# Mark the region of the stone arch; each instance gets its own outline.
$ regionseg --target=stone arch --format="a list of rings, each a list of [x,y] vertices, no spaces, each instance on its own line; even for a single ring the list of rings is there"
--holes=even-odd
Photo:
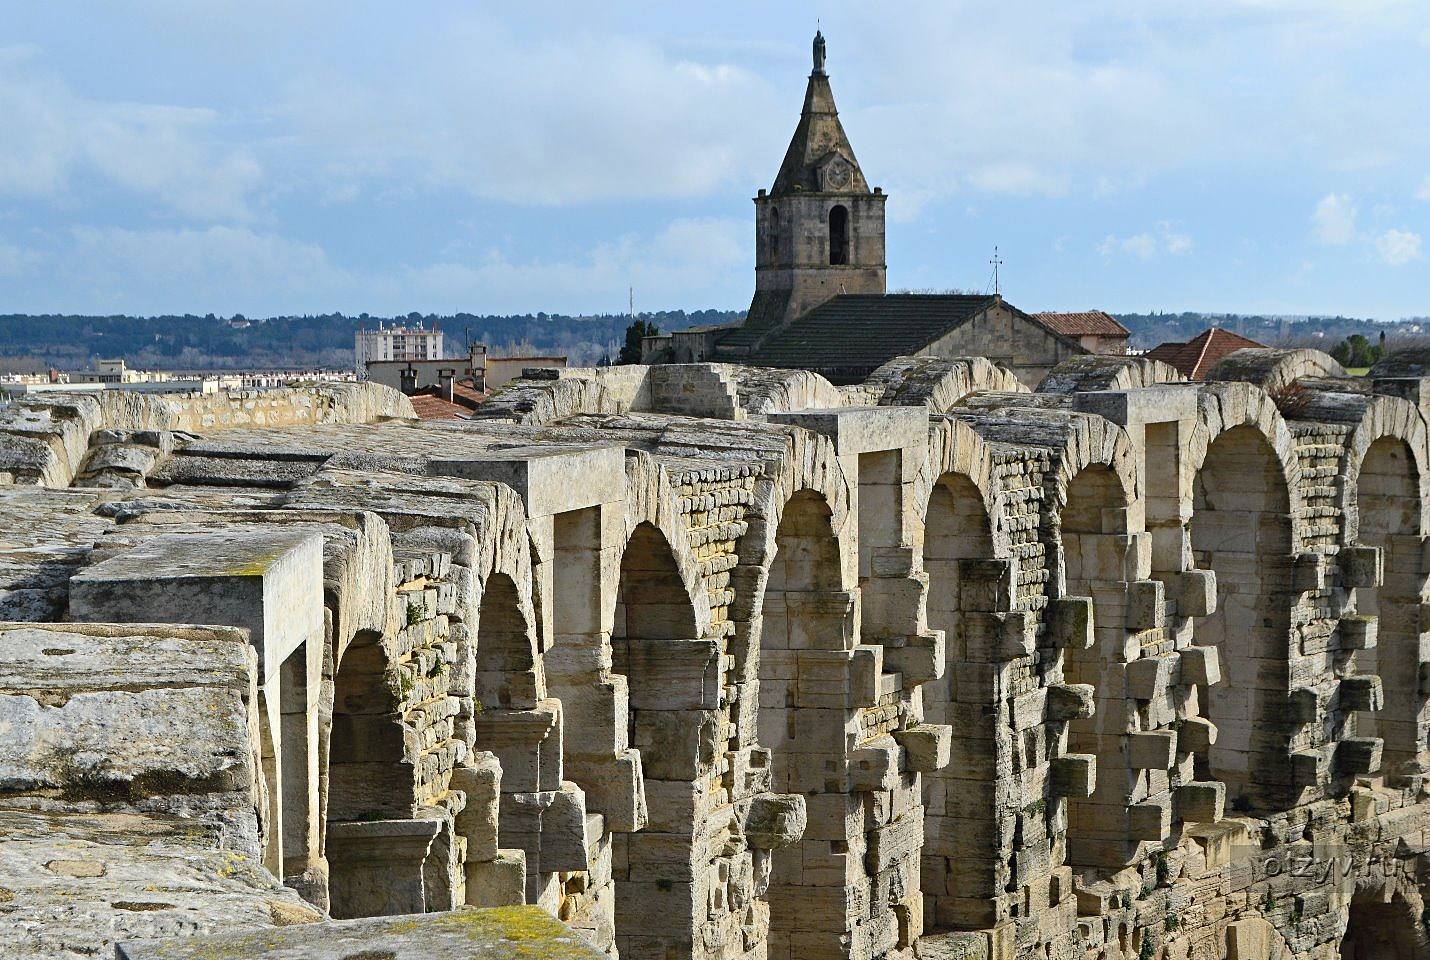
[[[1358,589],[1358,613],[1377,619],[1377,643],[1373,648],[1354,652],[1356,673],[1380,675],[1384,702],[1379,711],[1358,717],[1356,734],[1378,736],[1383,740],[1382,769],[1393,776],[1415,768],[1415,762],[1426,747],[1427,704],[1419,689],[1421,610],[1427,580],[1421,565],[1421,544],[1425,521],[1424,472],[1413,448],[1402,438],[1386,434],[1370,444],[1357,466],[1355,489],[1356,540],[1358,545],[1379,548],[1383,556],[1383,583]]]
[[[1080,469],[1067,484],[1057,519],[1061,596],[1092,599],[1092,645],[1083,647],[1080,637],[1063,651],[1064,681],[1093,687],[1093,714],[1068,719],[1066,752],[1096,757],[1095,787],[1091,796],[1069,796],[1067,820],[1067,860],[1075,867],[1122,868],[1134,851],[1128,843],[1126,803],[1135,790],[1138,773],[1127,766],[1124,737],[1129,719],[1120,670],[1129,657],[1126,610],[1129,600],[1129,554],[1136,550],[1129,536],[1127,507],[1132,498],[1123,478],[1107,464],[1093,462]]]
[[[1430,956],[1430,939],[1423,924],[1424,902],[1419,892],[1413,885],[1395,877],[1367,875],[1358,878],[1347,910],[1346,927],[1339,946],[1339,960],[1427,960]]]
[[[539,682],[533,623],[524,614],[516,585],[508,574],[496,572],[488,577],[481,598],[474,662],[474,709],[534,709],[539,698]]]
[[[733,365],[721,367],[735,388],[740,408],[748,415],[757,416],[803,409],[830,409],[846,405],[844,393],[820,374],[805,370],[765,368]]]
[[[945,412],[955,407],[971,394],[994,392],[1030,392],[1012,372],[983,357],[942,358],[927,356],[894,358],[876,370],[861,387],[861,391],[875,404],[899,406],[928,406],[932,412]]]
[[[1074,356],[1062,361],[1039,383],[1036,392],[1066,394],[1090,391],[1120,391],[1161,384],[1185,382],[1185,377],[1175,368],[1165,363],[1144,357],[1130,356],[1110,356],[1093,354]]]
[[[1346,372],[1337,361],[1321,351],[1306,349],[1243,348],[1227,355],[1210,370],[1205,379],[1209,381],[1236,381],[1254,384],[1271,394],[1286,388],[1302,377],[1347,377]]]
[[[931,909],[930,922],[941,928],[976,929],[992,925],[988,911],[1005,881],[1006,867],[995,850],[972,839],[996,837],[998,812],[1012,802],[1011,784],[998,776],[997,745],[999,711],[993,702],[980,702],[978,691],[959,689],[968,677],[957,669],[959,665],[991,661],[988,638],[997,635],[999,625],[978,592],[996,574],[994,531],[982,491],[965,473],[943,472],[926,500],[921,561],[928,576],[928,626],[945,632],[945,660],[943,676],[922,686],[927,721],[952,727],[951,763],[923,775],[923,797],[925,808],[922,864],[924,892]]]
[[[1291,613],[1296,600],[1292,576],[1296,537],[1291,518],[1295,494],[1282,459],[1266,432],[1251,423],[1227,424],[1195,458],[1190,543],[1196,567],[1215,571],[1218,595],[1216,611],[1197,623],[1198,643],[1217,648],[1223,666],[1221,682],[1202,690],[1208,701],[1204,713],[1218,728],[1217,740],[1197,761],[1199,780],[1224,780],[1232,809],[1284,805],[1293,791],[1288,748],[1293,726],[1287,707],[1291,650]]]
[[[703,827],[690,816],[689,800],[719,766],[719,647],[713,640],[702,639],[695,609],[669,540],[655,525],[644,521],[636,526],[622,551],[612,638],[613,669],[627,678],[628,698],[625,739],[640,752],[641,789],[649,821],[645,829],[621,837],[624,854],[614,865],[616,945],[622,952],[638,955],[692,954],[692,917],[707,910],[718,851],[697,852],[694,840]],[[672,856],[695,867],[689,883],[672,884],[660,875],[654,865],[671,862]]]
[[[799,489],[784,503],[773,534],[774,543],[761,603],[757,727],[760,744],[770,750],[771,789],[776,793],[803,794],[811,811],[808,836],[773,855],[768,892],[770,924],[769,956],[774,960],[795,960],[814,943],[836,950],[847,928],[845,916],[807,908],[834,888],[845,889],[847,868],[832,871],[805,868],[805,863],[841,863],[848,857],[845,808],[856,801],[847,790],[844,769],[850,744],[845,734],[848,713],[842,691],[819,711],[816,690],[802,691],[801,676],[829,672],[838,679],[854,644],[853,593],[846,589],[847,574],[832,519],[835,515],[826,499],[816,490]]]
[[[375,889],[369,881],[372,869],[363,852],[370,845],[368,834],[381,830],[377,825],[411,818],[416,790],[416,772],[407,756],[394,661],[378,633],[362,632],[351,641],[337,665],[329,747],[326,816],[330,898],[330,913],[340,919],[410,911],[391,889]]]

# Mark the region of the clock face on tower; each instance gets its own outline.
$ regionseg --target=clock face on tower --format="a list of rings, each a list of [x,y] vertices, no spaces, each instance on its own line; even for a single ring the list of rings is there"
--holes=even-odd
[[[845,188],[849,185],[851,178],[851,171],[849,165],[843,159],[837,158],[826,165],[824,175],[826,189],[836,190]]]

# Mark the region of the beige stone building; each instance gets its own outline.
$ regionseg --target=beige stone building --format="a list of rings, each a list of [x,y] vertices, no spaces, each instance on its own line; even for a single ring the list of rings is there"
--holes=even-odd
[[[418,422],[401,394],[367,383],[182,397],[105,393],[25,397],[0,410],[0,771],[0,940],[9,956],[164,958],[606,957],[747,960],[1414,958],[1425,956],[1427,648],[1426,390],[1430,358],[1400,353],[1362,379],[1312,351],[1240,350],[1195,384],[1146,358],[1073,356],[1031,390],[986,358],[903,357],[842,388],[811,372],[713,364],[574,369],[513,381],[467,421]]]

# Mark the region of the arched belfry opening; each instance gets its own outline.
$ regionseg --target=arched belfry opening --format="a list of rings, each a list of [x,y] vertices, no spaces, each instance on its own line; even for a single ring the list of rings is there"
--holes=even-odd
[[[840,203],[832,207],[828,215],[829,239],[829,264],[834,265],[845,265],[849,263],[850,241],[849,209]]]
[[[1197,643],[1218,647],[1222,681],[1198,691],[1207,705],[1203,712],[1217,727],[1217,740],[1197,760],[1197,780],[1222,780],[1226,785],[1228,807],[1238,812],[1284,805],[1293,789],[1288,744],[1296,723],[1286,710],[1293,602],[1293,545],[1289,493],[1281,463],[1267,438],[1253,426],[1239,426],[1222,433],[1211,443],[1193,485],[1193,514],[1189,528],[1196,567],[1215,571],[1218,597],[1216,611],[1196,624]]]

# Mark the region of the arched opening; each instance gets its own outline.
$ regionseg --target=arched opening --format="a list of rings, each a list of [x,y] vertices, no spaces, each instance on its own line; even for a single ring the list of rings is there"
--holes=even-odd
[[[924,528],[923,565],[929,579],[927,618],[929,627],[945,633],[945,676],[922,687],[928,722],[948,724],[953,728],[952,761],[941,769],[923,774],[925,833],[922,861],[923,887],[931,925],[940,929],[978,929],[993,926],[993,901],[1006,882],[996,843],[998,813],[1014,794],[1013,783],[998,778],[993,756],[1000,715],[993,691],[975,683],[962,684],[971,676],[956,669],[957,665],[991,661],[987,638],[996,628],[989,605],[978,597],[979,588],[987,585],[987,571],[977,565],[993,557],[992,527],[979,490],[968,477],[952,473],[942,476],[931,492]]]
[[[720,657],[716,643],[700,639],[691,600],[666,537],[655,526],[645,522],[636,527],[622,555],[612,638],[613,668],[628,678],[628,743],[639,750],[648,819],[645,829],[615,836],[615,941],[623,956],[690,956],[693,910],[707,908],[706,886],[713,871],[703,861],[677,883],[665,874],[674,855],[692,859],[695,832],[703,827],[691,817],[691,796],[705,789],[702,779],[716,764],[714,731],[718,723],[718,700],[706,690]]]
[[[863,870],[858,853],[849,851],[846,819],[861,806],[858,798],[841,790],[846,757],[844,706],[820,711],[801,699],[801,668],[814,672],[819,666],[817,651],[846,651],[852,643],[852,597],[843,592],[839,549],[831,525],[832,510],[821,496],[807,489],[791,497],[779,522],[762,609],[763,623],[759,658],[758,742],[771,750],[772,791],[801,794],[805,796],[809,822],[803,840],[773,853],[768,897],[770,909],[769,960],[795,960],[809,954],[838,953],[847,924],[842,912],[810,908],[810,904],[831,902],[819,888],[842,888]]]
[[[404,754],[403,731],[395,692],[387,677],[387,652],[374,634],[357,636],[344,652],[336,674],[329,757],[326,849],[330,874],[330,914],[336,919],[421,912],[427,907],[423,893],[422,865],[429,836],[422,844],[421,855],[401,859],[395,851],[392,823],[412,818],[415,793],[414,770]]]
[[[494,572],[487,580],[481,602],[477,645],[475,653],[474,694],[476,701],[474,708],[479,711],[493,708],[527,710],[536,708],[538,695],[532,640],[526,619],[522,614],[517,589],[511,577]]]
[[[830,209],[828,217],[829,239],[829,264],[834,265],[846,265],[849,261],[850,244],[849,215],[848,209],[842,205],[835,205]]]
[[[1132,854],[1127,825],[1127,805],[1135,793],[1145,802],[1170,804],[1164,771],[1136,771],[1127,764],[1123,737],[1129,730],[1129,722],[1141,726],[1142,718],[1131,719],[1121,685],[1111,681],[1113,667],[1127,660],[1126,606],[1128,589],[1124,573],[1128,546],[1125,512],[1126,498],[1118,475],[1105,465],[1095,464],[1082,469],[1068,485],[1066,502],[1059,515],[1066,597],[1090,597],[1093,602],[1093,646],[1072,645],[1064,652],[1063,669],[1065,683],[1093,686],[1095,710],[1091,717],[1068,720],[1066,752],[1096,756],[1095,790],[1090,797],[1071,797],[1068,802],[1067,860],[1075,867],[1121,868]]]
[[[1350,904],[1347,928],[1339,948],[1339,960],[1427,960],[1430,956],[1430,949],[1421,919],[1421,912],[1399,893],[1387,901],[1358,891]]]
[[[1253,426],[1240,426],[1222,433],[1211,443],[1193,485],[1193,514],[1190,525],[1191,545],[1197,568],[1215,570],[1218,596],[1216,612],[1196,623],[1197,643],[1217,647],[1222,667],[1220,683],[1198,690],[1207,707],[1203,712],[1218,728],[1217,740],[1205,755],[1197,757],[1197,780],[1223,780],[1230,809],[1240,812],[1288,803],[1292,788],[1288,743],[1296,725],[1286,708],[1291,635],[1293,543],[1288,489],[1281,464],[1268,440]]]
[[[771,263],[778,262],[780,257],[781,227],[781,215],[778,208],[770,207],[769,226],[768,256]]]
[[[1425,701],[1418,691],[1420,612],[1426,577],[1420,572],[1420,519],[1419,476],[1409,446],[1399,438],[1383,437],[1371,445],[1363,458],[1357,486],[1358,543],[1381,548],[1384,554],[1384,583],[1380,586],[1357,590],[1359,613],[1378,617],[1378,640],[1375,648],[1356,652],[1355,672],[1380,675],[1385,700],[1381,712],[1361,715],[1357,718],[1357,733],[1384,739],[1382,769],[1393,776],[1405,771],[1425,747],[1419,733],[1427,719]]]

